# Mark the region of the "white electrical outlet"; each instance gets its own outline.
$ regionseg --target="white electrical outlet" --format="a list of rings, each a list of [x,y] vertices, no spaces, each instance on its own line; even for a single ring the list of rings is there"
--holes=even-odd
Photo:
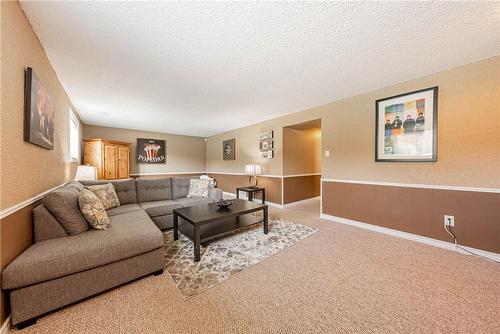
[[[454,216],[448,215],[444,215],[444,225],[447,226],[454,226]]]
[[[325,150],[325,156],[327,159],[330,155],[330,151],[329,150]]]

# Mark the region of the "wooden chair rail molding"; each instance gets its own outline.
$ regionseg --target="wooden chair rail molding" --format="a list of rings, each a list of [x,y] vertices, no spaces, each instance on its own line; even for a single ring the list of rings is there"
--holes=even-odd
[[[321,173],[309,173],[305,174],[299,174],[287,175],[283,175],[269,174],[259,175],[259,177],[263,177],[282,178],[291,178],[295,177],[314,176],[321,175]],[[224,172],[216,172],[208,171],[207,174],[214,174],[233,175],[242,176],[246,175],[244,173]]]
[[[0,219],[2,219],[20,210],[29,205],[34,203],[42,198],[46,194],[66,184],[68,182],[65,182],[61,184],[36,195],[21,202],[12,206],[1,210],[0,213]]]
[[[441,185],[419,184],[402,183],[386,182],[380,181],[358,180],[335,179],[327,178],[322,178],[320,182],[336,182],[343,183],[362,184],[371,185],[388,186],[397,187],[420,188],[428,189],[451,190],[462,191],[481,192],[496,193],[500,193],[500,188],[469,187],[465,186]]]

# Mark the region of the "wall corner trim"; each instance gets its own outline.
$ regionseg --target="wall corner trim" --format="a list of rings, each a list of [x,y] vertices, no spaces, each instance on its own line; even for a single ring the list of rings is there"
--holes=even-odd
[[[0,330],[0,334],[5,334],[9,333],[11,326],[11,315],[9,315],[2,325],[2,326]]]
[[[0,219],[2,219],[10,215],[31,204],[42,198],[43,196],[52,191],[66,184],[69,181],[65,181],[65,182],[57,186],[47,190],[17,204],[13,206],[7,208],[0,211]]]
[[[375,181],[353,180],[337,179],[325,178],[321,178],[321,182],[336,182],[340,183],[363,184],[368,185],[391,186],[396,187],[419,188],[446,190],[464,191],[475,192],[500,193],[500,189],[496,188],[470,187],[464,186],[442,185],[419,184],[399,183],[389,182]]]
[[[370,224],[335,216],[321,213],[320,218],[334,222],[368,230],[393,236],[409,240],[418,242],[437,247],[457,252],[463,255],[472,255],[456,247],[454,243],[439,240],[418,235],[401,231]],[[461,245],[460,246],[467,250],[494,261],[500,261],[500,254],[465,246]]]

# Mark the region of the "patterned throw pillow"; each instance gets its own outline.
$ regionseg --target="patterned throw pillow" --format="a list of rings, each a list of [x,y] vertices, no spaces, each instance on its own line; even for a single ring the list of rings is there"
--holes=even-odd
[[[114,207],[120,206],[120,203],[114,187],[111,183],[106,183],[108,184],[90,186],[84,187],[91,191],[98,197],[102,204],[105,210],[110,209]]]
[[[188,198],[193,197],[200,197],[207,198],[209,193],[209,180],[192,179],[191,178],[190,183],[189,191],[187,196]]]
[[[84,189],[80,194],[78,200],[79,206],[82,213],[85,218],[92,227],[96,229],[107,229],[110,223],[108,216],[99,198],[91,190]]]

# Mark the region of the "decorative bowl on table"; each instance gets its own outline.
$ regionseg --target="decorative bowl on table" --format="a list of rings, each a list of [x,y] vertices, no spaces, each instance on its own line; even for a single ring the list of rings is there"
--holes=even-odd
[[[221,208],[227,208],[233,204],[234,203],[230,200],[219,200],[214,203]]]

